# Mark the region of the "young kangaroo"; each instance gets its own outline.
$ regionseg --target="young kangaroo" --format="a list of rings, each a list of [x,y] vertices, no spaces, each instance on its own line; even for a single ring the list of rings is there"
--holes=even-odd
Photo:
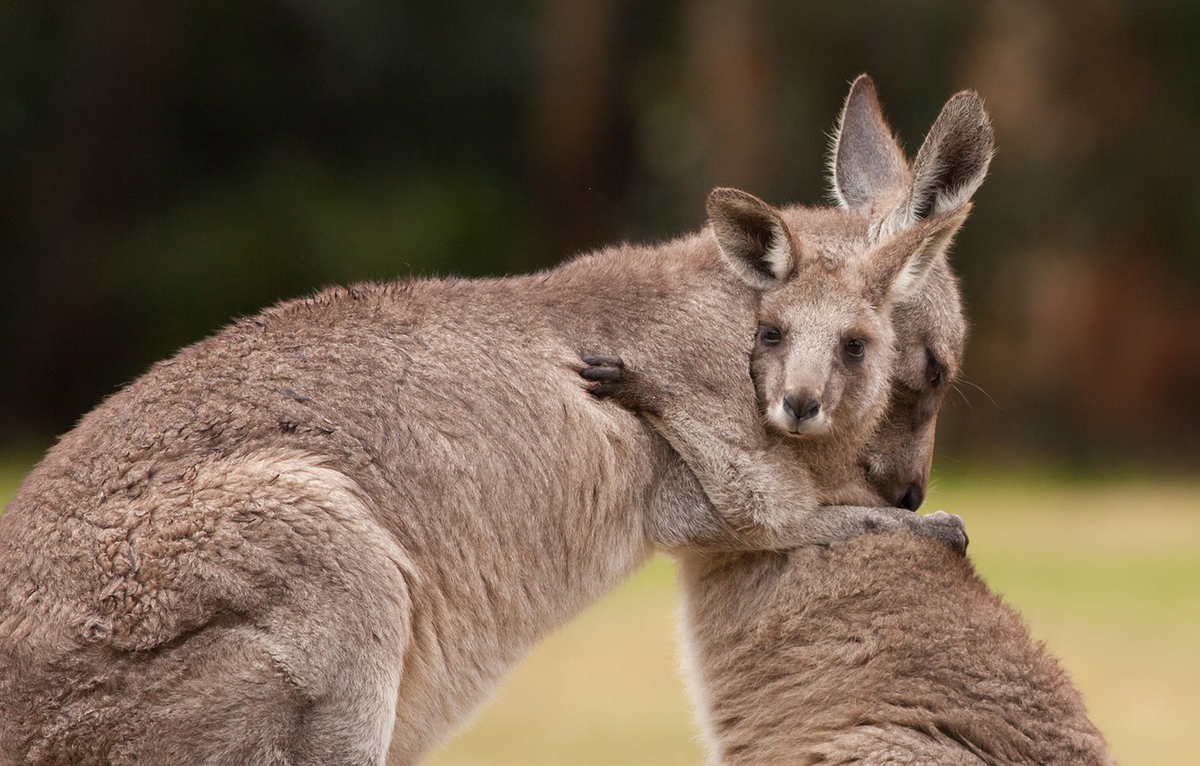
[[[698,391],[697,414],[734,434],[759,431],[756,395],[748,375],[760,302],[788,312],[789,291],[831,258],[872,250],[895,295],[930,265],[929,251],[961,218],[962,161],[950,151],[919,193],[937,201],[878,237],[859,211],[811,212],[798,240],[780,215],[747,195],[719,192],[711,201],[712,227],[657,248],[622,246],[585,256],[545,273],[491,280],[428,279],[330,290],[266,310],[176,354],[101,404],[60,440],[29,475],[0,519],[0,764],[345,764],[412,763],[468,716],[533,643],[605,593],[659,549],[748,549],[834,540],[876,526],[926,527],[889,509],[817,510],[809,469],[787,449],[766,449],[796,503],[716,510],[676,455],[639,418],[592,402],[578,376],[580,355],[620,347],[633,365],[672,389]],[[837,403],[823,399],[824,416],[854,432],[877,410],[876,394],[861,394],[851,381]]]
[[[966,558],[936,542],[905,535],[871,535],[779,553],[746,554],[685,580],[685,608],[700,711],[716,761],[731,766],[786,764],[949,764],[985,766],[1100,766],[1113,763],[1102,736],[1088,719],[1080,693],[1042,645],[1031,638],[1022,620],[985,586]]]

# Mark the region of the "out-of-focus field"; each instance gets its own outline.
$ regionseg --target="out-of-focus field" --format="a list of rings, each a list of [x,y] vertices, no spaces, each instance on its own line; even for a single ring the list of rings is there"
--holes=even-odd
[[[1200,704],[1200,482],[1139,480],[1087,482],[989,474],[966,474],[936,482],[925,509],[945,508],[963,515],[971,538],[970,554],[990,584],[1025,616],[1035,636],[1047,643],[1080,685],[1096,723],[1108,736],[1114,755],[1123,766],[1193,766],[1196,754],[1192,731]],[[614,594],[542,644],[504,685],[471,726],[427,762],[438,766],[473,765],[701,764],[706,761],[694,732],[677,661],[674,622],[676,602],[672,563],[659,558]],[[27,463],[11,460],[0,464],[0,501],[8,502]]]

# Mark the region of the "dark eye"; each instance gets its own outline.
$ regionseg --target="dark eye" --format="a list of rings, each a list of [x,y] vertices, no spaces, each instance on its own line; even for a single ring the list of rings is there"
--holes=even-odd
[[[943,382],[945,374],[945,368],[931,353],[927,351],[927,381],[930,387],[935,388],[939,387]]]
[[[770,346],[778,345],[782,340],[783,336],[782,331],[775,327],[767,325],[759,325],[758,336],[761,343]]]
[[[845,350],[848,355],[855,359],[860,359],[864,356],[866,348],[866,344],[864,341],[857,339],[851,339],[845,343]]]

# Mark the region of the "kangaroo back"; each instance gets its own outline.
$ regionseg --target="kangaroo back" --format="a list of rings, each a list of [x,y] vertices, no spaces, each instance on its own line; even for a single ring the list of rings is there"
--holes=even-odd
[[[696,659],[701,710],[713,748],[722,764],[937,763],[1007,766],[1043,764],[1111,765],[1102,736],[1088,719],[1078,690],[1044,647],[1031,638],[1025,624],[988,589],[965,558],[939,543],[906,535],[864,535],[859,538],[777,554],[751,554],[685,581],[686,622]]]

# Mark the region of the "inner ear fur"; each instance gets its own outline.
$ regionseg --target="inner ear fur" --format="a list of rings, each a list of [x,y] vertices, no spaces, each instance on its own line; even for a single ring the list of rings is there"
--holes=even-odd
[[[984,179],[994,151],[994,132],[979,96],[971,91],[962,91],[949,99],[931,128],[913,164],[912,177],[905,213],[906,222],[910,223],[954,210],[967,204]]]
[[[733,188],[717,188],[709,194],[706,206],[709,219],[723,259],[738,276],[753,287],[764,289],[785,279],[792,271],[795,261],[794,247],[788,228],[777,210],[751,194]]]
[[[881,199],[895,195],[908,187],[910,175],[907,160],[883,114],[874,83],[870,77],[863,73],[853,82],[838,120],[831,157],[830,178],[834,194],[840,207],[849,210],[867,209]]]

